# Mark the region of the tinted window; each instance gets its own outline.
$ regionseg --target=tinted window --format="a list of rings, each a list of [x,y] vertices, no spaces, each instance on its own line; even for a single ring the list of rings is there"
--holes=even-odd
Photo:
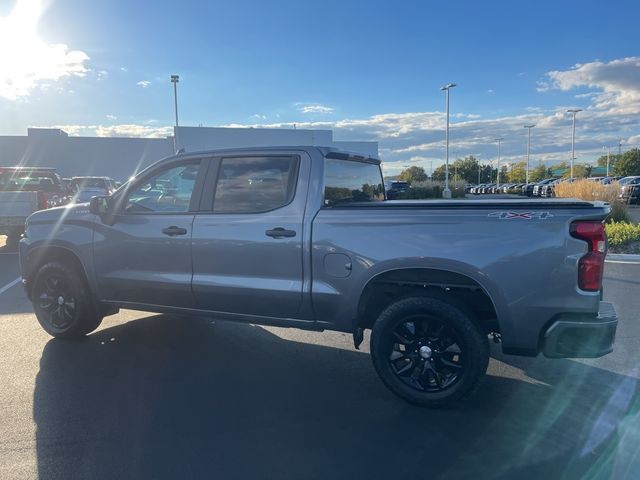
[[[30,171],[24,170],[22,171],[7,171],[0,174],[0,189],[10,191],[35,191],[54,192],[58,191],[60,187],[59,182],[54,172],[36,171]]]
[[[144,180],[129,193],[125,208],[126,213],[174,212],[188,212],[200,163],[198,161],[193,163],[185,164],[166,169]]]
[[[348,202],[384,201],[384,188],[379,165],[360,162],[330,159],[326,159],[325,168],[325,197],[324,202],[325,206],[331,206],[336,204]]]
[[[83,178],[73,178],[71,181],[71,185],[74,190],[79,190],[95,188],[108,189],[109,187],[105,178],[85,177]]]
[[[289,203],[293,197],[297,167],[297,157],[273,157],[226,158],[222,160],[218,176],[214,204],[214,213],[257,213],[276,209]]]

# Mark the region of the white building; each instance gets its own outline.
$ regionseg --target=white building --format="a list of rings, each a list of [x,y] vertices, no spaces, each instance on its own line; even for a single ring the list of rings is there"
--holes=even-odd
[[[29,128],[26,136],[0,136],[0,166],[44,166],[57,168],[60,175],[65,177],[86,175],[109,176],[123,181],[140,169],[158,160],[174,153],[174,137],[158,138],[86,137],[73,137],[59,129]],[[332,130],[184,127],[178,127],[173,129],[178,147],[188,152],[226,148],[272,146],[295,146],[310,145],[334,147],[374,157],[378,157],[378,142],[356,142],[334,141]]]

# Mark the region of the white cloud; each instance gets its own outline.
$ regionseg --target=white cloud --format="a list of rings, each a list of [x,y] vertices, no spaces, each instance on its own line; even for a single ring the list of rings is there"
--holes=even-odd
[[[148,138],[163,138],[173,135],[173,126],[156,127],[147,125],[130,124],[108,125],[78,125],[68,124],[66,125],[60,125],[40,126],[40,128],[56,128],[64,131],[71,136],[86,136],[109,137],[125,137]]]
[[[123,66],[119,68],[121,69],[120,70],[123,72],[128,72],[128,68]]]
[[[299,111],[307,114],[311,113],[330,114],[334,112],[334,108],[318,104],[311,104],[307,105],[300,105],[298,108]]]
[[[120,124],[122,125],[103,126],[101,125],[95,128],[95,133],[97,137],[128,137],[151,138],[162,138],[173,135],[173,127],[168,126],[164,127],[154,127],[146,125],[128,124]]]
[[[140,86],[143,88],[147,88],[151,83],[150,81],[146,80],[141,80],[136,83],[136,85]]]
[[[107,114],[106,117],[109,120],[113,120],[111,121],[117,120],[117,117],[115,115]]]
[[[636,114],[640,112],[640,56],[612,60],[607,63],[599,61],[574,65],[571,69],[564,71],[549,71],[546,76],[548,81],[543,82],[547,89],[556,89],[567,91],[581,87],[596,88],[600,92],[586,94],[595,98],[592,107],[599,110],[606,110],[610,113],[623,114]]]
[[[44,11],[43,2],[39,0],[18,0],[9,15],[0,18],[0,97],[10,100],[15,100],[29,95],[33,89],[44,82],[57,81],[62,78],[71,76],[84,77],[88,71],[85,63],[89,58],[86,53],[76,50],[70,50],[66,44],[47,44],[40,39],[36,29],[39,18]]]

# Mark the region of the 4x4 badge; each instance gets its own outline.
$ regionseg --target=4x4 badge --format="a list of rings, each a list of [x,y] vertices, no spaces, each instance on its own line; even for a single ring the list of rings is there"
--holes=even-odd
[[[488,215],[490,217],[496,217],[502,220],[505,219],[509,220],[514,219],[538,219],[545,220],[554,216],[548,212],[520,212],[502,211],[500,212],[494,212]]]

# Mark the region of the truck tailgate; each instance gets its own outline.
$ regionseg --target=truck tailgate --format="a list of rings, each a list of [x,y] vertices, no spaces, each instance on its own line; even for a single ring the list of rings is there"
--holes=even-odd
[[[37,192],[10,192],[0,192],[0,227],[9,226],[17,226],[24,224],[24,220],[32,213],[38,209]]]

